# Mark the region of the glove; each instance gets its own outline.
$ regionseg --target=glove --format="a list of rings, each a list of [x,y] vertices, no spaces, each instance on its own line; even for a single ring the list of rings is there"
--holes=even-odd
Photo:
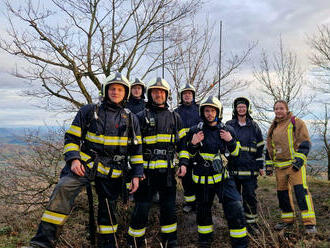
[[[266,174],[267,176],[271,176],[273,173],[273,166],[270,160],[267,160],[266,163]]]
[[[304,160],[298,157],[296,157],[294,162],[292,164],[292,169],[297,172],[298,170],[299,172],[300,168],[304,165]]]

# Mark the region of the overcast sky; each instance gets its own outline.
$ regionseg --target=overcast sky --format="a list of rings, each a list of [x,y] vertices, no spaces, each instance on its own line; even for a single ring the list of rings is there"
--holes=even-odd
[[[252,57],[257,58],[260,54],[262,48],[268,51],[277,50],[280,36],[282,37],[285,47],[297,53],[299,61],[304,68],[309,68],[308,57],[311,48],[308,48],[306,35],[313,35],[316,31],[318,26],[323,24],[330,25],[330,1],[326,0],[293,0],[289,1],[285,0],[228,0],[224,1],[216,0],[207,0],[203,8],[199,14],[199,19],[204,20],[207,16],[211,23],[218,23],[221,19],[223,22],[223,44],[224,56],[228,53],[238,53],[244,49],[251,41],[258,41],[258,46],[253,52]],[[1,51],[0,53],[0,127],[8,127],[42,125],[56,125],[61,124],[62,120],[69,118],[53,114],[36,107],[36,100],[21,96],[26,84],[9,75],[10,72],[14,72],[19,67],[20,63],[16,58],[8,55]],[[0,35],[3,37],[6,26],[0,25]],[[4,13],[1,13],[0,18],[1,23],[3,23]],[[5,9],[1,0],[0,9]],[[226,110],[228,115],[230,110]]]

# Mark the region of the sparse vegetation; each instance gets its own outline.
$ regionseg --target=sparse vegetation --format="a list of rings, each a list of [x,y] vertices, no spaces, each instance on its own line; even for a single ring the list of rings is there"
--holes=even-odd
[[[273,229],[274,224],[281,219],[276,195],[275,184],[275,177],[271,178],[260,178],[258,191],[259,199],[259,211],[260,215],[259,222],[261,234],[255,237],[250,236],[250,247],[256,248],[263,247],[267,248],[272,247],[291,248],[302,247],[306,248],[319,247],[329,247],[330,243],[330,232],[328,228],[330,225],[330,218],[329,214],[330,202],[329,182],[326,181],[309,178],[309,184],[313,197],[317,218],[317,225],[319,233],[314,236],[307,236],[303,233],[304,229],[298,216],[296,222],[293,228],[285,232],[275,232]],[[1,204],[0,232],[0,247],[19,247],[23,245],[27,245],[29,240],[35,233],[44,208],[37,208],[26,213],[22,212],[13,205],[9,205],[5,206]],[[82,193],[78,198],[73,211],[68,221],[64,226],[58,244],[57,248],[72,247],[89,247],[88,234],[88,208],[86,194]],[[184,214],[181,209],[183,203],[183,199],[180,185],[179,184],[178,197],[178,231],[180,247],[195,248],[197,241],[197,228],[195,220],[195,214]],[[221,247],[230,247],[228,230],[220,205],[217,201],[213,209],[215,233],[214,248]],[[120,241],[120,247],[125,247],[125,238],[128,226],[130,214],[132,210],[133,203],[124,206],[119,202],[118,211],[118,217],[119,227],[118,238]],[[159,238],[158,208],[154,207],[151,211],[147,233],[148,247],[153,248],[160,247]]]

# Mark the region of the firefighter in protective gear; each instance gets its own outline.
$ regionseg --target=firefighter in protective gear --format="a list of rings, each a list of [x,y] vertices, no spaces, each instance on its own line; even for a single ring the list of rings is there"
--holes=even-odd
[[[131,93],[129,97],[129,99],[126,105],[126,108],[130,109],[134,114],[137,114],[139,112],[144,110],[145,106],[145,87],[146,89],[145,83],[138,78],[135,78],[135,80],[131,85]]]
[[[243,199],[243,205],[249,233],[257,232],[257,200],[255,191],[257,188],[257,175],[264,175],[264,161],[263,154],[264,142],[261,131],[257,123],[250,117],[251,109],[250,101],[244,97],[234,99],[232,120],[229,121],[225,124],[230,126],[234,129],[241,147],[239,156],[233,157],[230,161],[228,166],[229,168],[230,174],[234,179],[238,190],[241,194]]]
[[[95,186],[99,201],[98,208],[98,248],[115,248],[115,234],[118,227],[115,216],[115,201],[126,186],[122,179],[127,169],[127,159],[130,155],[132,183],[131,181],[131,192],[135,192],[139,185],[139,178],[143,177],[142,141],[137,117],[128,110],[123,107],[128,96],[130,86],[128,80],[118,72],[107,77],[102,89],[103,100],[100,106],[91,104],[84,106],[79,110],[65,136],[64,156],[66,164],[61,173],[61,177],[52,194],[48,205],[43,215],[36,235],[32,239],[30,244],[34,247],[55,247],[56,235],[59,226],[64,224],[70,213],[75,199],[84,186],[91,181],[95,181]]]
[[[155,192],[159,192],[160,199],[159,203],[160,207],[160,212],[161,240],[164,247],[177,247],[177,227],[176,204],[176,185],[174,165],[173,161],[175,153],[178,152],[179,164],[178,176],[184,176],[189,157],[185,147],[184,139],[186,134],[182,126],[182,122],[180,116],[175,112],[168,110],[167,99],[169,92],[169,85],[163,78],[156,78],[150,82],[147,92],[148,100],[145,110],[141,112],[137,115],[140,122],[142,137],[145,180],[141,182],[139,189],[134,195],[135,205],[128,232],[128,242],[131,247],[141,247],[144,241],[149,211],[152,203],[152,199]]]
[[[270,126],[267,137],[266,169],[267,175],[271,175],[274,167],[276,176],[277,188],[277,192],[282,221],[275,226],[275,230],[281,230],[292,225],[294,220],[294,207],[292,199],[291,188],[293,187],[301,214],[306,233],[316,233],[316,222],[314,208],[311,195],[308,189],[306,178],[306,168],[307,158],[311,145],[309,134],[305,124],[302,120],[294,116],[289,110],[287,102],[281,100],[277,100],[274,105],[275,118]]]
[[[194,87],[188,83],[179,91],[180,97],[180,105],[175,111],[179,114],[181,118],[183,123],[183,127],[184,127],[187,133],[191,127],[197,125],[201,120],[199,114],[199,105],[195,103],[195,97],[196,91]],[[195,209],[196,204],[196,199],[194,191],[194,185],[192,179],[192,168],[188,166],[186,175],[182,179],[182,184],[184,191],[185,206],[183,207],[183,211],[187,213]]]
[[[225,215],[229,226],[231,245],[236,248],[247,247],[248,242],[247,237],[246,224],[240,195],[236,188],[235,183],[229,176],[229,174],[224,165],[222,160],[222,156],[228,150],[230,154],[228,160],[239,155],[240,151],[240,146],[235,137],[235,132],[232,127],[226,126],[221,122],[223,109],[221,102],[215,97],[210,96],[200,104],[200,114],[203,122],[191,128],[187,135],[188,146],[188,150],[190,158],[190,163],[189,165],[193,167],[192,178],[195,184],[195,189],[197,205],[197,221],[199,237],[199,248],[210,247],[213,239],[213,225],[211,208],[216,194],[222,203]]]

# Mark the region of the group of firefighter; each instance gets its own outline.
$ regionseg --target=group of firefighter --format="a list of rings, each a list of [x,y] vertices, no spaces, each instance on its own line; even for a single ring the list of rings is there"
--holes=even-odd
[[[167,103],[170,87],[166,80],[159,77],[151,81],[147,87],[139,78],[130,84],[125,76],[117,72],[107,77],[102,87],[102,102],[98,104],[87,104],[79,110],[65,136],[64,156],[66,164],[61,173],[61,177],[50,198],[48,206],[42,216],[37,233],[30,242],[30,247],[55,247],[59,227],[63,225],[71,212],[75,198],[84,187],[93,183],[98,197],[97,230],[97,248],[118,248],[119,244],[116,234],[118,227],[116,216],[116,201],[119,196],[127,198],[126,191],[134,197],[134,207],[129,224],[127,238],[127,247],[152,247],[145,238],[148,224],[148,216],[155,194],[159,194],[160,220],[160,235],[162,247],[172,248],[178,246],[176,205],[177,177],[182,180],[185,203],[182,208],[185,213],[196,212],[196,218],[198,234],[198,248],[211,247],[214,234],[211,208],[216,194],[223,207],[224,214],[228,224],[231,246],[237,248],[248,247],[248,235],[259,235],[256,192],[258,175],[271,175],[275,169],[279,205],[281,212],[281,222],[275,225],[274,229],[279,231],[293,225],[295,215],[291,192],[293,187],[306,233],[316,233],[316,224],[313,203],[306,182],[306,168],[307,156],[311,146],[308,131],[304,122],[290,113],[287,102],[280,100],[275,102],[274,109],[275,117],[268,132],[266,155],[264,160],[264,142],[261,130],[251,116],[251,104],[246,97],[236,98],[233,103],[232,120],[223,124],[223,106],[216,97],[208,96],[198,105],[195,101],[195,88],[187,83],[180,91],[180,103],[178,108],[171,112]]]

